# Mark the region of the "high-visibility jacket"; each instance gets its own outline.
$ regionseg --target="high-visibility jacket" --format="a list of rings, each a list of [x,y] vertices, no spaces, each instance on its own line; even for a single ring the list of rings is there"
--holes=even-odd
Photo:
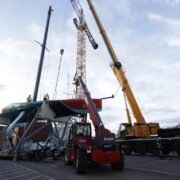
[[[48,93],[46,93],[43,98],[43,100],[47,100],[45,101],[49,100],[49,96]]]
[[[31,102],[32,100],[31,96],[30,94],[27,98],[27,102]]]

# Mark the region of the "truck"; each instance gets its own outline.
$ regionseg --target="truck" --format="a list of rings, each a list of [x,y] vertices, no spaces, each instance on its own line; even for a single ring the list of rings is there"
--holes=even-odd
[[[69,121],[65,131],[64,135],[66,139],[63,144],[63,153],[64,161],[65,165],[75,164],[76,171],[78,174],[82,174],[86,172],[87,166],[88,163],[105,164],[110,164],[113,170],[122,170],[124,166],[124,159],[121,150],[115,141],[115,134],[110,131],[111,130],[106,129],[97,110],[95,105],[92,100],[89,92],[86,85],[83,81],[79,75],[76,79],[75,83],[83,89],[84,95],[84,100],[86,104],[91,120],[95,130],[95,137],[92,136],[92,131],[91,124],[87,122],[87,118],[85,116],[81,122],[73,121]]]
[[[160,153],[167,154],[172,150],[179,154],[180,154],[180,128],[174,129],[173,128],[169,129],[161,129],[158,123],[151,122],[147,123],[141,111],[126,77],[124,69],[115,52],[110,41],[102,24],[93,5],[91,0],[87,0],[87,2],[95,20],[108,51],[112,59],[111,68],[117,79],[122,89],[124,96],[126,111],[128,123],[124,123],[120,124],[117,141],[121,146],[125,154],[129,154],[133,151],[140,154],[145,154],[148,152],[156,155]],[[134,124],[132,123],[129,108],[130,107],[136,121]]]

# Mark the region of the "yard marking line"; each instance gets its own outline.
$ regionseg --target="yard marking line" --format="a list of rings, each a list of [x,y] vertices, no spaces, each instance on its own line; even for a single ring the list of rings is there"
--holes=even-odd
[[[3,169],[9,169],[11,167],[18,167],[14,165],[12,166],[6,165],[8,166],[1,166],[0,168]]]
[[[16,165],[17,166],[14,165],[12,166],[3,167],[1,168],[0,166],[0,169],[4,170],[8,169],[12,168],[11,169],[19,167]]]
[[[2,171],[2,174],[5,174],[10,173],[15,171],[22,170],[22,169],[27,170],[25,168],[21,167],[11,170],[7,171]]]
[[[28,180],[32,180],[40,177],[44,177],[42,175],[38,175],[33,177],[26,179]]]
[[[19,173],[26,171],[29,172],[28,170],[23,170],[19,171],[16,171],[7,173],[3,173],[4,175],[8,174],[6,175],[11,175]]]
[[[2,171],[6,170],[5,171],[9,169],[13,169],[18,167],[13,167],[13,168],[9,166],[10,167],[5,168],[1,168],[0,166],[0,170]]]
[[[9,179],[14,179],[28,175],[33,174],[32,172],[28,172],[28,173],[23,174],[16,176],[15,176],[11,178],[8,179],[11,180]]]
[[[135,170],[147,172],[154,173],[162,174],[167,175],[179,176],[180,178],[180,173],[176,173],[164,171],[156,170],[151,170],[140,168],[127,168],[125,169],[130,169]]]
[[[9,165],[13,166],[14,171],[16,168],[19,169],[17,168],[22,169],[24,168],[24,170],[28,170],[32,172],[30,173],[39,174],[41,176],[48,178],[50,180],[55,180],[55,179],[51,177],[46,175],[34,170],[27,167],[23,165],[16,163],[13,162],[11,163],[8,162],[8,165],[7,164],[5,165],[7,166],[6,169],[11,168],[8,166]],[[11,178],[8,179],[13,179],[17,177],[18,176]],[[0,173],[1,175],[1,171]]]
[[[37,173],[43,176],[44,177],[49,178],[49,180],[57,180],[51,177],[41,173],[30,168],[23,166],[24,167],[27,169],[31,170],[32,172]],[[22,166],[22,165],[21,164],[21,166]]]

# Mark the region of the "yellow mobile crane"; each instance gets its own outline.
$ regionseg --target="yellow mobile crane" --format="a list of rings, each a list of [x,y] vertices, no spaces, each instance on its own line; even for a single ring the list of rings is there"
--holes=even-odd
[[[107,35],[93,6],[91,0],[87,0],[89,6],[98,26],[106,46],[112,59],[111,67],[114,73],[115,74],[124,94],[125,103],[126,107],[126,111],[128,119],[128,123],[121,124],[120,129],[119,143],[123,149],[124,153],[129,154],[133,151],[137,153],[144,154],[148,152],[155,155],[159,154],[160,152],[166,156],[170,151],[176,152],[180,156],[180,128],[176,128],[160,129],[159,123],[146,123],[146,122],[137,103],[132,91],[130,87],[124,71],[120,62],[119,62],[117,57]],[[136,120],[133,126],[130,115],[127,103],[130,107]]]
[[[159,123],[146,123],[146,122],[140,109],[132,91],[129,84],[124,71],[121,63],[118,59],[116,54],[106,33],[100,20],[92,3],[91,0],[87,0],[88,4],[97,24],[103,39],[110,55],[112,60],[111,67],[121,87],[124,94],[125,103],[126,107],[126,111],[128,120],[128,123],[124,123],[120,125],[120,137],[126,139],[134,139],[141,138],[142,140],[146,138],[150,138],[151,135],[157,135],[157,132],[159,128]],[[139,153],[144,154],[147,150],[148,149],[144,147],[146,146],[142,141],[140,143],[136,143],[136,151],[142,151]],[[127,101],[132,111],[136,121],[133,125],[132,123],[130,115],[128,108]],[[128,141],[128,144],[125,144],[124,149],[125,153],[129,154],[132,150],[132,148],[128,146],[131,144]],[[153,148],[156,148],[156,145],[151,143],[151,146],[153,146]],[[149,148],[152,149],[152,147]]]
[[[88,3],[91,10],[93,14],[102,36],[109,53],[113,62],[112,61],[111,67],[121,87],[124,94],[126,109],[126,111],[128,119],[128,125],[131,125],[134,132],[134,136],[139,137],[150,137],[148,136],[153,135],[157,134],[157,130],[159,129],[159,124],[157,123],[150,124],[146,123],[146,122],[141,111],[139,107],[132,91],[129,84],[124,71],[121,63],[118,59],[114,50],[109,39],[95,10],[93,5],[92,4],[91,0],[87,0]],[[133,128],[130,115],[127,104],[128,101],[128,103],[131,109],[136,120],[136,122]]]

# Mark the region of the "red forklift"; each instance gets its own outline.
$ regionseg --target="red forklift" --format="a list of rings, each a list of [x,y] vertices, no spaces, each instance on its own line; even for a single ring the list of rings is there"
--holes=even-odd
[[[86,121],[85,115],[82,122],[70,121],[66,127],[65,134],[67,140],[64,143],[63,153],[64,155],[64,163],[67,165],[75,164],[77,174],[82,174],[86,172],[87,166],[88,163],[105,164],[110,164],[113,170],[122,170],[124,167],[124,159],[121,151],[119,147],[115,142],[115,134],[110,131],[111,130],[106,129],[102,121],[94,103],[86,86],[82,80],[80,76],[75,79],[75,84],[79,86],[83,89],[84,95],[84,100],[90,115],[90,119],[91,119],[94,126],[95,132],[95,137],[92,137],[92,133],[91,124]]]

